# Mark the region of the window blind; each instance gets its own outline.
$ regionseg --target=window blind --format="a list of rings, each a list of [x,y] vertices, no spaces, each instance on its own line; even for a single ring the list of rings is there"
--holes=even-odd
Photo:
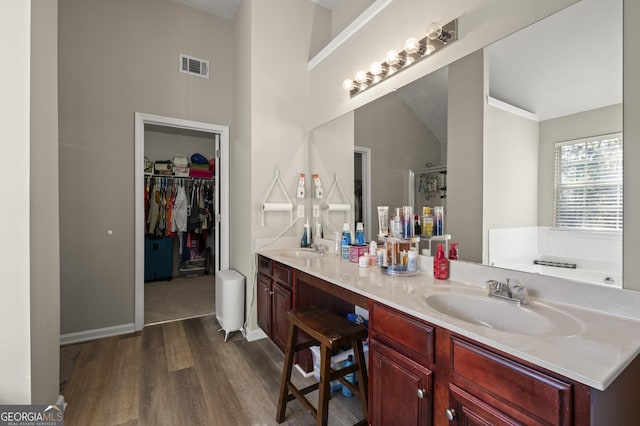
[[[622,231],[623,191],[623,172],[622,157],[623,147],[622,134],[618,133],[590,138],[556,143],[555,150],[554,220],[555,228],[594,230],[599,231]]]

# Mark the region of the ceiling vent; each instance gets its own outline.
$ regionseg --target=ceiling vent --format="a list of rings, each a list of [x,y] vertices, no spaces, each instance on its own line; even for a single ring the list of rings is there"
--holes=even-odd
[[[182,54],[179,55],[180,68],[180,72],[201,77],[209,79],[209,61],[197,58]]]

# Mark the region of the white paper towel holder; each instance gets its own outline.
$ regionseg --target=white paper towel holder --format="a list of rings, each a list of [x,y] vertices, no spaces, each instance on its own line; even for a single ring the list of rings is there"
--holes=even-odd
[[[293,204],[290,198],[287,194],[286,190],[279,176],[279,171],[277,168],[275,171],[275,176],[265,196],[261,205],[261,226],[265,226],[264,216],[265,218],[265,212],[284,212],[288,211],[290,214],[290,224],[293,220]],[[267,203],[267,199],[272,193],[276,183],[278,183],[282,191],[287,202],[285,203]]]

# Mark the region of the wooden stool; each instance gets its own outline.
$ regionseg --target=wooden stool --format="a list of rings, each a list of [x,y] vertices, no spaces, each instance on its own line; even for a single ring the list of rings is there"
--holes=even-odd
[[[276,420],[281,424],[284,420],[287,403],[296,398],[302,402],[312,413],[316,417],[317,425],[327,425],[328,415],[328,405],[330,397],[330,381],[338,379],[343,386],[347,386],[354,394],[360,398],[365,419],[357,424],[367,424],[367,374],[362,342],[367,336],[367,330],[364,326],[352,323],[328,310],[311,306],[307,306],[287,312],[290,323],[289,338],[284,363]],[[303,389],[299,389],[293,385],[290,379],[293,365],[294,356],[297,351],[316,345],[320,345],[320,381]],[[351,345],[354,351],[354,364],[335,371],[331,369],[331,350],[346,345]],[[314,407],[304,395],[318,389],[318,409]],[[345,374],[357,372],[358,389],[344,378]],[[312,339],[297,344],[298,331],[306,333]]]

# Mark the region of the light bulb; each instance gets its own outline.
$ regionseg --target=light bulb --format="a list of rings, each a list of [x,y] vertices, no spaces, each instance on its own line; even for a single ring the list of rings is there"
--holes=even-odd
[[[393,50],[389,50],[386,54],[385,56],[385,60],[387,64],[392,65],[396,64],[398,61],[398,55],[397,51]]]
[[[420,47],[419,42],[416,38],[410,38],[406,40],[404,47],[405,51],[409,54],[413,54],[418,52]]]
[[[355,75],[355,80],[359,83],[361,84],[366,82],[368,80],[367,75],[364,71],[360,70]]]
[[[354,82],[353,81],[349,79],[345,79],[343,82],[342,86],[344,90],[350,91],[353,90],[354,86]]]
[[[369,70],[372,75],[377,76],[383,73],[383,67],[381,63],[376,61],[371,64]]]
[[[434,46],[427,41],[425,48],[425,52],[424,53],[425,56],[430,54],[434,52],[436,50]]]
[[[434,22],[428,25],[426,31],[427,38],[431,40],[438,40],[446,44],[450,40],[452,36],[450,32],[445,31],[438,23]]]
[[[431,40],[433,40],[437,39],[440,35],[442,31],[442,29],[440,25],[436,22],[432,22],[427,26],[426,33],[427,37]]]

